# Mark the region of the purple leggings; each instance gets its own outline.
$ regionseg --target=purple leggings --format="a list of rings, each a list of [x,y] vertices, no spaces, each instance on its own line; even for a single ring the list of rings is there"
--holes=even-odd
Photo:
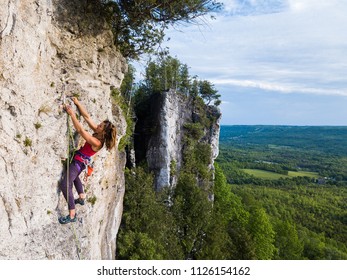
[[[73,192],[72,190],[73,184],[74,184],[78,194],[80,194],[84,192],[82,183],[79,177],[80,173],[85,169],[85,165],[81,162],[76,160],[73,160],[70,165],[69,167],[69,171],[68,186],[67,185],[67,173],[66,168],[64,174],[62,181],[60,185],[60,188],[64,196],[68,203],[68,209],[70,210],[75,209],[75,205]],[[67,197],[67,193],[68,195],[68,200]]]

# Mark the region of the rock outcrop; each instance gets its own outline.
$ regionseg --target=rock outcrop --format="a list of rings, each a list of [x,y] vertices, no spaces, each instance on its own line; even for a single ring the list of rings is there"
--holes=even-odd
[[[115,241],[122,212],[122,203],[124,191],[124,176],[125,154],[119,151],[107,152],[105,148],[95,156],[96,165],[93,174],[87,184],[87,197],[91,199],[84,207],[77,205],[78,222],[66,225],[59,225],[58,216],[67,214],[67,205],[58,188],[58,184],[63,170],[62,159],[66,157],[68,145],[67,126],[67,116],[61,108],[64,91],[67,95],[78,94],[80,99],[97,122],[109,118],[118,128],[118,141],[125,132],[126,124],[119,107],[111,102],[110,87],[119,87],[126,69],[126,62],[113,45],[112,33],[106,27],[93,3],[97,1],[43,0],[3,0],[0,7],[0,167],[1,174],[0,179],[0,259],[113,259],[115,252]]]
[[[184,125],[197,121],[200,117],[199,112],[195,111],[194,105],[192,99],[173,90],[153,95],[147,102],[148,105],[143,104],[144,109],[144,113],[139,112],[139,119],[136,127],[135,136],[135,142],[136,160],[139,162],[146,161],[150,170],[154,172],[155,176],[155,187],[157,191],[165,187],[173,187],[176,185],[179,173],[183,165],[184,138],[187,132]],[[219,124],[221,115],[217,107],[204,105],[204,109],[203,114],[214,119],[211,125],[204,128],[204,132],[200,140],[201,141],[211,146],[211,158],[209,162],[209,168],[213,169],[213,163],[219,152],[218,147],[220,126]]]

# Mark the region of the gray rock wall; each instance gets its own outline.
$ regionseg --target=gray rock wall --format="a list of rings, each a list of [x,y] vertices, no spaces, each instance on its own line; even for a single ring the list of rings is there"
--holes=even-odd
[[[61,160],[67,156],[67,116],[61,109],[63,90],[68,95],[77,94],[92,116],[98,122],[108,118],[118,127],[118,141],[125,132],[126,124],[119,108],[110,101],[110,86],[119,87],[126,68],[125,61],[113,45],[112,35],[87,1],[45,0],[2,0],[0,7],[0,193],[0,259],[113,259],[115,250],[115,241],[122,212],[122,203],[124,191],[124,175],[125,155],[116,149],[111,154],[104,149],[95,156],[96,167],[87,185],[87,197],[96,199],[94,204],[89,202],[84,206],[77,205],[78,222],[74,224],[60,225],[57,220],[59,216],[67,214],[67,206],[62,194],[57,190],[63,167]],[[82,145],[81,139],[76,139],[77,144]]]
[[[180,169],[182,158],[181,152],[183,147],[182,139],[183,135],[183,125],[191,119],[191,112],[187,103],[188,100],[185,96],[178,94],[174,91],[164,92],[160,97],[159,111],[157,113],[158,124],[156,133],[150,138],[146,157],[149,168],[155,172],[155,179],[156,189],[158,190],[166,186],[175,186],[177,180],[177,176],[173,175],[172,168],[175,164],[176,169]]]
[[[193,117],[195,113],[191,99],[184,95],[172,90],[161,94],[158,98],[158,112],[155,112],[156,126],[156,132],[149,138],[146,157],[149,168],[154,171],[155,177],[155,186],[157,190],[167,186],[174,187],[177,182],[178,175],[182,165],[183,138],[185,133],[184,125],[193,121]],[[219,116],[214,124],[206,130],[202,141],[211,145],[212,152],[209,169],[214,169],[213,164],[215,159],[218,155],[219,149],[219,135],[220,127],[219,123],[220,119],[220,113],[218,109],[213,107],[206,107],[206,114],[211,114]],[[207,112],[209,110],[212,112]]]

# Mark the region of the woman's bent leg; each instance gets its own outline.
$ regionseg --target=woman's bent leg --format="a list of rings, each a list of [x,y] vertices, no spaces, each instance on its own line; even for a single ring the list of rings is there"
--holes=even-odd
[[[68,178],[67,177],[67,173],[66,169],[62,181],[60,185],[60,188],[65,198],[68,203],[68,209],[70,210],[75,209],[75,205],[74,198],[72,190],[73,182],[77,179],[80,172],[80,168],[79,165],[72,162],[69,167]]]
[[[83,185],[81,180],[78,175],[74,180],[74,184],[77,192],[79,196],[79,198],[84,199],[85,197]],[[85,169],[85,165],[82,163],[78,163],[80,162],[76,163],[77,164],[80,166],[80,171],[79,176],[81,172]]]
[[[78,175],[74,181],[74,184],[77,192],[79,195],[83,193],[84,193],[83,185],[80,178],[79,179]]]

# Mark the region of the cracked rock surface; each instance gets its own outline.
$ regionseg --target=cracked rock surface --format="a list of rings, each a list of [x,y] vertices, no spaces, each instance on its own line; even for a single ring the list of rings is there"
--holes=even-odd
[[[62,159],[66,158],[68,150],[67,123],[67,116],[61,109],[63,91],[68,96],[78,94],[81,101],[86,107],[95,121],[100,122],[108,117],[117,127],[119,141],[126,129],[126,124],[120,108],[111,102],[110,87],[119,88],[127,66],[124,59],[113,45],[112,33],[108,30],[90,1],[44,0],[3,0],[0,9],[0,198],[0,259],[113,259],[115,252],[115,241],[122,213],[122,203],[124,191],[124,175],[125,155],[116,149],[111,153],[104,149],[96,155],[94,172],[86,185],[87,198],[92,198],[84,206],[76,205],[78,220],[75,224],[60,225],[57,218],[61,215],[67,215],[67,205],[58,188],[59,181],[63,170]],[[83,141],[76,136],[76,145],[82,145]],[[87,128],[86,123],[81,123]]]

